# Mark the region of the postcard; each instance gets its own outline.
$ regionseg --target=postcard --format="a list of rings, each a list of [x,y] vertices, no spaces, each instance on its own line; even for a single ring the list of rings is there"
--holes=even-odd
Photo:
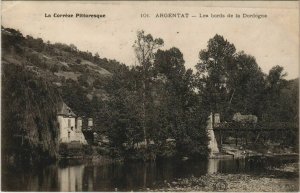
[[[28,191],[33,192],[46,191],[113,192],[118,191],[179,192],[295,192],[299,191],[299,2],[293,1],[80,1],[3,1],[1,11],[1,191]]]

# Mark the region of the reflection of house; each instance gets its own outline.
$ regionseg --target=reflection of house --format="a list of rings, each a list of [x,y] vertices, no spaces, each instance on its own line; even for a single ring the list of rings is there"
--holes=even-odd
[[[58,178],[60,186],[60,191],[65,192],[69,192],[82,191],[83,183],[83,178],[84,166],[82,165],[78,165],[80,166],[70,166],[66,168],[62,168],[58,170]]]
[[[57,119],[58,119],[60,135],[59,136],[59,142],[62,143],[78,142],[82,144],[87,144],[87,142],[82,132],[82,120],[79,116],[76,121],[76,116],[68,106],[64,103],[63,103],[58,111]]]

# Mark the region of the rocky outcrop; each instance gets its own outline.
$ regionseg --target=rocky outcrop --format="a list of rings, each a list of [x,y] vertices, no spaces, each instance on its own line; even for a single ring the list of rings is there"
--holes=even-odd
[[[56,158],[58,154],[58,145],[57,141],[58,133],[58,126],[56,118],[57,107],[61,101],[60,97],[56,89],[36,72],[28,70],[23,66],[10,63],[2,64],[2,147],[2,153],[3,161],[30,161],[30,162],[43,159]]]

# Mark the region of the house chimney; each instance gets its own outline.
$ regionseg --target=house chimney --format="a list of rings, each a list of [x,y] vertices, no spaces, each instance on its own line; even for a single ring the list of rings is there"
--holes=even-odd
[[[93,127],[93,119],[92,118],[88,118],[88,127]]]
[[[214,126],[218,126],[220,123],[220,114],[219,113],[215,113],[214,116]]]

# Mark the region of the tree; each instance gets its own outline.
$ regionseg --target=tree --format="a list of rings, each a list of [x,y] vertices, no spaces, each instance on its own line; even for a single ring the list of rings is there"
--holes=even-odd
[[[293,120],[294,115],[296,111],[292,107],[296,102],[285,93],[289,93],[295,97],[296,95],[291,93],[293,93],[293,92],[291,88],[289,88],[289,83],[285,78],[287,74],[287,73],[284,72],[284,68],[278,65],[273,67],[272,67],[267,76],[266,80],[265,99],[265,103],[264,120],[267,121],[288,121]],[[287,102],[288,97],[289,98],[289,102]]]
[[[205,102],[210,110],[210,111],[214,113],[222,111],[226,105],[226,101],[228,93],[227,86],[228,77],[230,76],[230,71],[234,66],[234,58],[236,50],[235,46],[227,41],[221,36],[217,34],[213,38],[208,41],[207,49],[200,51],[199,56],[200,61],[196,66],[198,78],[198,87],[205,100]]]
[[[236,52],[235,46],[227,41],[221,35],[217,35],[210,39],[206,50],[201,50],[199,54],[200,62],[196,65],[198,82],[197,86],[203,99],[204,105],[207,105],[212,112],[217,112],[221,113],[221,117],[226,120],[231,120],[234,113],[239,112],[246,114],[254,114],[261,117],[263,113],[265,96],[265,89],[266,83],[264,74],[259,67],[254,57],[246,54],[242,51],[240,52]]]
[[[73,52],[77,52],[78,51],[77,47],[73,44],[70,44],[69,46],[71,51]]]
[[[239,112],[247,114],[255,114],[261,116],[263,108],[264,95],[265,83],[264,75],[256,62],[255,57],[248,55],[243,52],[238,52],[240,53],[235,54],[234,61],[231,69],[227,69],[228,79],[227,83],[228,97],[227,99],[228,103],[228,113],[231,114],[235,112]]]
[[[94,56],[96,57],[94,58],[98,58],[99,60],[100,56],[98,52],[96,52]]]
[[[113,74],[112,79],[106,86],[109,95],[110,95],[108,103],[108,124],[110,128],[108,130],[108,136],[111,142],[111,148],[118,156],[122,155],[126,158],[134,156],[138,153],[134,151],[134,144],[138,143],[143,136],[142,125],[142,121],[139,115],[142,113],[141,102],[141,97],[137,91],[141,88],[142,83],[139,80],[140,75],[138,71],[134,68],[130,69],[124,65],[119,70],[119,71]]]
[[[150,80],[149,72],[149,68],[151,67],[154,54],[155,50],[163,46],[163,40],[159,38],[154,39],[151,34],[145,34],[144,31],[138,31],[137,34],[137,39],[133,45],[138,62],[142,69],[142,93],[143,98],[142,103],[142,119],[143,121],[142,128],[143,126],[144,140],[147,147],[148,141],[146,123],[147,110],[146,109],[147,104],[146,94],[147,96],[146,92],[149,91],[149,78]]]
[[[96,63],[100,60],[100,56],[98,52],[96,52],[94,56],[94,60]]]
[[[272,68],[269,72],[267,79],[269,89],[273,92],[277,92],[283,87],[286,85],[286,80],[284,78],[288,75],[286,74],[288,73],[284,72],[284,68],[281,66],[278,65],[273,67]]]
[[[195,78],[191,69],[185,70],[183,55],[178,48],[172,48],[166,51],[158,50],[155,56],[154,66],[158,81],[159,80],[163,80],[161,83],[164,89],[161,89],[159,98],[160,100],[160,110],[165,114],[161,114],[159,120],[162,120],[160,130],[154,133],[163,133],[160,142],[170,137],[176,139],[176,147],[178,154],[186,156],[192,156],[199,155],[204,156],[208,154],[207,144],[208,140],[206,130],[206,121],[208,116],[208,112],[202,108],[198,97],[194,90],[194,84]]]

